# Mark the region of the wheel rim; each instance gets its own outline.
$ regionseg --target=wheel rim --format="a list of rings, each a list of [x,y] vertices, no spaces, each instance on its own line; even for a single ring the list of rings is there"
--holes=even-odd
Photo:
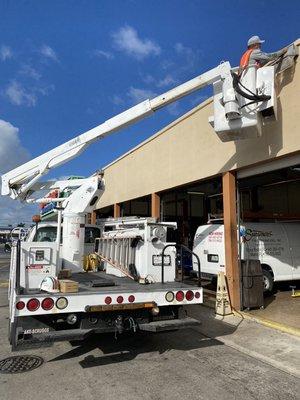
[[[270,284],[269,280],[264,274],[263,276],[264,290],[269,290]]]

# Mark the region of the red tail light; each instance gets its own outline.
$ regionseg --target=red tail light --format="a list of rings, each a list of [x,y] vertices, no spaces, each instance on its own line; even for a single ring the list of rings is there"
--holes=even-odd
[[[117,299],[117,303],[120,303],[118,304],[123,303],[123,299],[124,301],[123,296],[118,296]]]
[[[132,303],[135,301],[135,296],[134,295],[130,295],[128,298],[128,300],[131,304]]]
[[[190,290],[189,289],[186,293],[185,298],[186,296],[186,300],[191,301],[192,301],[194,297],[194,293]]]
[[[184,299],[184,293],[182,291],[178,291],[176,294],[176,300],[179,301],[183,301]]]
[[[51,310],[53,308],[54,304],[54,302],[52,298],[46,298],[42,301],[41,305],[44,310]]]
[[[109,296],[108,295],[105,299],[105,303],[108,305],[111,304],[112,300],[113,299]]]
[[[200,298],[200,292],[195,292],[195,298],[198,299]]]
[[[16,303],[16,309],[19,310],[23,310],[25,306],[25,303],[22,301],[20,301]]]
[[[32,312],[37,310],[39,308],[40,304],[39,300],[35,298],[31,299],[27,302],[27,309]]]

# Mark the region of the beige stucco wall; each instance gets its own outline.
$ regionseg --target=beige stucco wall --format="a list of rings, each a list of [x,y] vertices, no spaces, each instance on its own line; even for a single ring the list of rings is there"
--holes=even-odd
[[[101,208],[111,204],[121,202],[212,176],[226,171],[243,167],[274,158],[286,155],[300,150],[300,132],[298,120],[300,113],[300,69],[298,61],[294,70],[287,70],[278,80],[278,120],[267,125],[263,130],[262,138],[225,143],[221,142],[208,122],[208,117],[213,114],[211,100],[206,101],[152,137],[105,168],[105,192],[97,204],[97,208]]]

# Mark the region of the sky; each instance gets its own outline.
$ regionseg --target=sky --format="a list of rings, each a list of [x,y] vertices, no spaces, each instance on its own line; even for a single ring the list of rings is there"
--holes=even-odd
[[[263,49],[269,53],[285,46],[299,37],[300,2],[295,0],[278,1],[204,0],[163,0],[157,1],[139,0],[75,0],[62,0],[26,1],[0,0],[0,174],[17,166],[100,124],[109,118],[146,99],[153,97],[218,65],[221,61],[228,60],[233,66],[237,65],[250,36],[257,35],[266,40]],[[208,87],[185,98],[137,124],[92,145],[82,155],[49,173],[48,178],[73,175],[88,176],[98,169],[106,165],[203,101],[211,95],[212,88]],[[2,197],[0,201],[0,225],[28,221],[36,209]]]

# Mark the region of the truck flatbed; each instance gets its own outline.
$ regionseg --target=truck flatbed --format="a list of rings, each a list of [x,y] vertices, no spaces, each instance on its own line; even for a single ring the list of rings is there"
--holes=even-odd
[[[192,286],[194,290],[198,285],[197,281],[190,279],[183,282],[181,281],[166,282],[162,284],[161,282],[146,284],[141,284],[127,277],[118,277],[110,274],[106,274],[103,270],[96,272],[91,272],[87,273],[85,272],[73,273],[69,279],[79,283],[78,292],[72,293],[66,293],[67,295],[88,294],[110,294],[122,292],[131,293],[137,293],[158,292],[172,290],[187,290]],[[45,297],[49,296],[49,293],[38,290],[30,290],[23,293],[23,296],[37,294]],[[64,293],[59,292],[54,295],[63,295]]]
[[[125,292],[136,292],[159,291],[171,289],[176,290],[187,290],[191,286],[197,286],[197,283],[193,280],[182,282],[175,281],[171,282],[161,283],[141,284],[127,277],[118,277],[110,274],[106,274],[103,270],[98,272],[88,273],[76,273],[72,275],[71,279],[79,283],[79,293],[86,292],[95,292],[108,293],[124,291]]]

